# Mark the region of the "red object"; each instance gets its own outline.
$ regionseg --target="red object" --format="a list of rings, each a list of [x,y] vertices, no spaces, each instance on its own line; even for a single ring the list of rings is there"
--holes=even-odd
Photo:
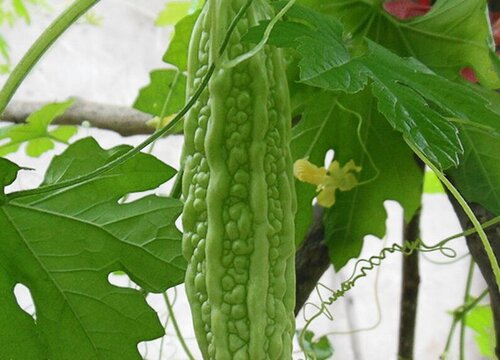
[[[394,0],[396,1],[385,2],[383,5],[385,10],[390,14],[400,19],[409,19],[417,16],[421,16],[426,14],[431,8],[428,0],[427,1],[423,0],[419,3],[414,2],[410,0]]]
[[[490,19],[492,24],[495,24],[499,19],[500,21],[500,12],[496,11],[495,13],[495,11],[491,11],[490,14]]]
[[[395,0],[386,2],[383,5],[385,10],[390,14],[399,19],[403,20],[425,15],[431,8],[431,0],[420,0],[416,1],[408,0]],[[500,46],[500,12],[490,12],[490,17],[494,39],[497,46]],[[473,68],[469,67],[465,67],[460,72],[461,76],[466,80],[473,83],[477,83],[478,81]],[[500,56],[500,51],[498,53]]]
[[[472,83],[477,83],[478,81],[478,80],[473,69],[470,67],[466,67],[461,70],[461,74],[464,79]]]

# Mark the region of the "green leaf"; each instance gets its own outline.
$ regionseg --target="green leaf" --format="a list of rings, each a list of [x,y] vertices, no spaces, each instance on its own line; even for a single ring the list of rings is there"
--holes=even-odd
[[[361,250],[364,236],[370,234],[380,237],[384,236],[386,231],[384,201],[389,200],[399,201],[405,211],[405,217],[408,222],[420,204],[423,175],[415,161],[411,151],[398,133],[391,128],[377,110],[374,99],[369,92],[365,91],[356,95],[338,96],[331,92],[319,93],[307,106],[301,122],[294,128],[292,145],[294,160],[309,156],[309,161],[319,166],[323,165],[326,151],[335,150],[335,159],[342,165],[353,159],[362,169],[359,178],[361,184],[350,191],[337,193],[336,202],[332,208],[325,210],[324,224],[326,242],[328,246],[332,263],[337,271],[343,267],[349,259],[357,257]],[[298,200],[297,227],[298,242],[302,239],[310,223],[311,215],[311,202],[315,192],[314,186],[298,182],[297,187]]]
[[[175,226],[175,221],[181,211],[182,205],[178,200],[151,195],[126,204],[120,204],[119,199],[128,194],[154,189],[174,175],[174,170],[150,155],[140,153],[125,163],[92,180],[53,192],[12,200],[0,207],[0,297],[2,301],[0,320],[0,359],[142,359],[136,347],[139,342],[158,338],[165,333],[155,311],[148,306],[141,291],[113,286],[108,281],[108,275],[115,271],[123,271],[145,291],[159,293],[183,281],[186,264],[181,253],[181,235]],[[86,138],[70,146],[62,155],[55,157],[47,171],[44,184],[51,184],[75,178],[104,165],[131,148],[122,146],[105,151],[91,138]],[[13,287],[19,283],[23,284],[31,291],[36,311],[36,322],[20,309],[13,295]]]
[[[22,169],[16,164],[4,158],[0,158],[0,205],[4,203],[5,199],[5,193],[4,191],[5,187],[13,183],[17,177],[17,173]]]
[[[9,72],[10,66],[9,46],[5,38],[0,34],[0,55],[2,56],[5,63],[0,63],[0,74],[5,74]]]
[[[423,192],[426,194],[445,194],[445,190],[442,184],[437,176],[434,172],[430,171],[426,171],[425,173],[424,182],[424,187]]]
[[[26,123],[10,126],[0,132],[0,139],[11,139],[0,147],[0,157],[9,153],[17,151],[23,143],[28,142],[27,150],[27,154],[33,157],[37,157],[54,147],[54,141],[66,143],[77,132],[77,128],[72,126],[66,126],[49,131],[49,126],[56,118],[60,116],[69,108],[73,105],[74,100],[67,100],[69,101],[58,103],[53,103],[46,105],[37,111],[33,113],[26,119]]]
[[[188,14],[192,6],[191,1],[170,1],[165,4],[164,8],[157,17],[155,21],[155,26],[164,26],[176,24],[177,22]]]
[[[463,195],[468,201],[478,203],[496,215],[500,215],[500,117],[495,122],[492,118],[490,121],[479,112],[477,112],[477,116],[473,118],[473,122],[463,122],[459,123],[461,141],[464,147],[464,155],[459,166],[455,169],[450,169],[448,172],[457,187]],[[485,97],[491,104],[493,110],[500,114],[500,95],[492,91],[485,90],[478,87],[474,87],[474,91],[479,95]]]
[[[475,332],[475,340],[482,356],[484,356],[492,360],[496,359],[495,352],[495,348],[496,342],[492,309],[488,304],[483,306],[477,306],[466,314],[465,324]]]
[[[331,344],[327,336],[321,336],[318,340],[314,340],[314,332],[307,330],[304,336],[304,349],[309,355],[315,354],[315,359],[320,360],[324,360],[331,359],[334,352]],[[297,336],[300,336],[301,331],[297,331]]]
[[[163,57],[163,61],[169,64],[176,66],[179,70],[183,72],[187,71],[187,65],[188,47],[195,23],[201,11],[196,11],[196,12],[185,17],[175,24],[174,34],[167,50]]]
[[[331,0],[326,4],[320,1],[310,5],[342,20],[348,30],[356,35],[363,34],[403,56],[411,56],[420,60],[434,71],[454,81],[460,78],[460,70],[468,66],[472,66],[481,83],[491,88],[500,88],[500,59],[495,54],[495,48],[489,21],[486,0],[439,0],[432,7],[430,12],[423,16],[407,20],[398,20],[384,10],[382,1],[374,0],[356,0],[350,1],[347,7],[344,0]]]
[[[14,182],[17,176],[17,172],[21,169],[18,165],[4,158],[0,158],[0,187],[2,190],[7,186]]]
[[[186,76],[177,70],[167,69],[163,70],[155,70],[150,73],[150,83],[141,89],[133,107],[139,110],[157,116],[166,116],[171,115],[179,111],[183,106],[185,102],[186,82]]]
[[[355,57],[350,56],[346,63],[347,44],[344,52],[330,51],[330,56],[339,56],[338,62],[331,60],[323,64],[321,50],[305,46],[309,43],[316,41],[317,32],[305,31],[303,35],[296,39],[301,44],[297,49],[302,58],[299,64],[301,71],[300,80],[309,85],[330,90],[339,90],[351,93],[359,92],[367,83],[368,79],[372,80],[371,88],[378,101],[378,108],[386,117],[388,121],[432,161],[441,168],[445,169],[458,164],[458,157],[462,150],[457,134],[458,130],[441,113],[429,106],[429,100],[446,101],[443,96],[433,97],[426,95],[432,90],[438,92],[438,88],[452,83],[431,73],[425,66],[412,59],[404,60],[368,39],[365,53]],[[337,43],[343,41],[338,21],[330,16],[324,16],[323,24],[319,25],[311,20],[317,16],[315,12],[304,7],[294,6],[294,15],[299,22],[308,24],[312,29],[326,26],[324,22],[337,31],[323,32],[321,36],[327,36],[322,42]],[[280,30],[279,26],[271,36],[275,36]],[[334,62],[342,66],[333,67]],[[360,51],[353,48],[353,52]]]
[[[12,4],[15,11],[18,16],[22,18],[29,24],[30,22],[30,18],[29,13],[27,9],[22,0],[12,0]]]
[[[359,91],[370,80],[373,93],[378,99],[378,108],[386,117],[394,128],[402,132],[406,140],[410,141],[432,161],[443,169],[458,165],[462,149],[457,132],[456,119],[462,122],[474,123],[479,117],[484,124],[497,124],[500,118],[500,113],[491,109],[489,101],[476,93],[467,85],[454,83],[433,73],[425,66],[414,59],[402,59],[374,42],[367,40],[365,53],[360,53],[347,38],[346,45],[352,53],[356,53],[349,62],[336,68],[317,73],[318,77],[311,77],[305,82],[310,85],[331,90],[340,90],[351,93]],[[312,30],[320,25],[308,22],[314,11],[301,7],[296,7],[301,11],[295,11],[293,15]],[[301,52],[298,46],[298,53],[303,57],[299,65],[303,73],[308,63],[303,59],[322,59],[316,52]],[[310,29],[296,40],[302,44],[312,41]],[[327,34],[335,41],[339,40],[340,33],[331,32]],[[271,36],[277,39],[281,27],[277,27]],[[330,22],[338,22],[332,17],[324,17]],[[345,54],[338,55],[343,59]],[[322,67],[316,65],[314,69]]]
[[[52,138],[65,143],[69,141],[71,137],[73,137],[78,132],[77,128],[73,126],[69,126],[65,125],[66,126],[59,126],[53,130],[52,129],[49,133],[51,138]]]

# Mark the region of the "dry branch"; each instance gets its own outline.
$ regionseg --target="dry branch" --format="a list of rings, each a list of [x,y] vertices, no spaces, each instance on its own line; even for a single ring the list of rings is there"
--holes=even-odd
[[[118,133],[123,136],[146,134],[152,133],[154,129],[145,123],[152,118],[152,116],[126,106],[110,105],[87,101],[77,98],[73,106],[69,109],[61,116],[55,120],[54,124],[75,125],[80,125],[85,122],[89,122],[91,126],[102,129],[111,130]],[[7,108],[1,118],[2,121],[17,123],[23,123],[31,113],[41,108],[45,103],[39,102],[13,101]]]

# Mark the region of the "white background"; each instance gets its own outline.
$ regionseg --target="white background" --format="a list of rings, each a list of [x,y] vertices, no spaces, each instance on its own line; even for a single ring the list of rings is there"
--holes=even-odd
[[[73,96],[109,104],[132,105],[140,87],[148,83],[148,74],[152,69],[164,67],[161,58],[170,38],[170,28],[158,28],[153,25],[154,19],[166,0],[133,1],[129,0],[106,0],[95,7],[94,12],[103,18],[102,25],[96,26],[80,23],[71,28],[44,57],[17,92],[15,100],[61,101]],[[340,331],[329,337],[335,350],[334,359],[361,360],[396,360],[399,317],[401,255],[395,254],[389,257],[380,269],[361,281],[345,298],[337,302],[331,309],[335,321],[320,317],[312,326],[317,335]],[[421,257],[421,284],[417,325],[416,359],[438,359],[443,350],[452,318],[447,312],[461,306],[469,258],[444,266],[428,261],[448,261],[438,254],[430,254],[425,258]],[[425,195],[423,207],[422,236],[428,244],[461,231],[450,206],[442,195]],[[14,29],[2,28],[2,33],[10,42],[12,59],[15,64],[41,31],[55,17],[57,11],[34,13],[32,26],[19,25]],[[367,237],[362,256],[367,257],[377,254],[385,241],[387,245],[401,241],[401,209],[397,203],[388,202],[386,206],[389,214],[387,235],[385,240]],[[27,158],[22,151],[8,158],[23,166],[37,168],[36,172],[24,173],[11,189],[34,187],[39,183],[53,153],[35,159]],[[163,359],[187,359],[175,338],[173,329],[168,325],[165,340],[139,345],[146,359],[159,359],[159,348],[163,345]],[[191,349],[199,359],[192,329],[188,306],[181,285],[177,290],[176,315]],[[173,137],[156,143],[154,154],[177,169],[182,137]],[[111,132],[82,129],[77,137],[95,136],[103,147],[109,147],[121,143],[137,144],[143,137],[138,136],[123,138]],[[340,281],[348,277],[352,268],[351,262],[339,275],[330,271],[322,278],[322,283],[333,288],[338,287]],[[161,296],[157,295],[147,299],[165,321],[166,312]],[[472,334],[467,332],[467,359],[480,359],[472,339]],[[476,271],[472,294],[477,295],[486,287]],[[458,240],[452,244],[460,255],[465,252],[464,240]],[[27,307],[26,292],[19,291],[20,303]],[[355,330],[375,327],[374,329],[346,334]],[[49,1],[56,4],[56,9],[60,9],[63,2]],[[449,359],[458,359],[455,351],[449,355]],[[309,301],[318,304],[318,297],[313,297]],[[167,186],[158,191],[163,194],[168,190]],[[304,326],[299,316],[298,327]],[[63,151],[59,146],[54,153]],[[114,281],[127,282],[122,278]],[[173,290],[168,293],[173,299]]]

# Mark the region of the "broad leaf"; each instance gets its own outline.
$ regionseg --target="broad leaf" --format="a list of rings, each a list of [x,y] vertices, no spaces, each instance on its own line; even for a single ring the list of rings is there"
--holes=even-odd
[[[468,201],[475,202],[480,204],[496,215],[500,215],[500,118],[495,121],[489,121],[484,117],[478,114],[474,119],[474,123],[468,122],[459,124],[461,140],[465,151],[464,156],[459,166],[448,171],[457,187]],[[488,99],[496,111],[500,114],[500,95],[494,92],[484,90],[478,87],[474,87],[475,91]]]
[[[169,64],[176,66],[179,70],[184,72],[187,71],[187,65],[188,47],[193,29],[200,12],[196,11],[195,13],[186,16],[176,23],[173,37],[169,44],[169,46],[163,57],[163,61]]]
[[[329,0],[327,1],[313,1],[312,6],[329,14],[340,18],[346,26],[354,35],[363,34],[372,39],[404,56],[411,56],[417,58],[428,66],[434,71],[453,80],[460,78],[460,71],[467,66],[472,66],[481,83],[491,88],[500,88],[500,60],[496,54],[487,11],[487,2],[483,0],[438,0],[426,15],[407,20],[399,20],[388,13],[383,7],[383,2],[378,0],[356,0],[350,1],[348,7],[345,0]]]
[[[74,100],[67,100],[69,101],[58,103],[53,103],[46,105],[37,111],[33,113],[26,119],[26,123],[6,127],[3,131],[0,131],[0,140],[5,139],[9,140],[0,146],[0,156],[2,156],[17,151],[23,143],[27,143],[26,151],[29,156],[37,157],[54,148],[54,142],[67,143],[70,138],[76,134],[77,128],[73,126],[59,126],[52,130],[48,128],[51,123],[73,105]]]
[[[496,341],[492,311],[491,306],[487,305],[476,306],[476,307],[466,314],[465,324],[475,332],[475,340],[482,356],[484,356],[488,359],[496,359],[495,352],[495,347]]]
[[[380,3],[353,1],[349,7],[345,7],[343,1],[331,0],[327,4],[308,0],[312,6],[342,19],[347,25],[349,30],[357,29],[361,33],[365,33],[380,44],[387,46],[403,55],[410,55],[423,61],[433,69],[455,80],[460,69],[470,64],[484,77],[494,79],[499,76],[491,73],[496,65],[497,59],[490,60],[491,37],[484,1],[439,1],[434,5],[431,13],[410,21],[399,21],[386,12]],[[469,89],[440,81],[434,81],[426,75],[426,83],[432,85],[426,90],[420,87],[419,92],[427,95],[431,103],[437,101],[455,117],[469,120],[455,124],[459,129],[459,136],[464,149],[458,168],[450,168],[448,172],[461,192],[469,201],[479,203],[495,214],[500,215],[500,154],[500,111],[500,96],[494,92],[476,87]],[[438,181],[438,187],[431,191],[443,191]],[[365,21],[369,17],[373,21]]]
[[[302,120],[294,130],[292,145],[294,159],[309,157],[309,161],[322,167],[327,150],[335,150],[335,159],[344,164],[351,160],[362,168],[359,178],[361,184],[350,191],[337,193],[336,203],[332,208],[324,210],[325,236],[332,263],[337,270],[343,267],[349,259],[357,257],[361,250],[364,236],[370,234],[380,237],[384,237],[386,215],[383,201],[390,200],[398,201],[404,207],[406,220],[409,221],[419,206],[422,186],[422,172],[414,160],[412,153],[397,132],[392,129],[378,112],[371,94],[366,91],[356,95],[338,97],[329,91],[318,94],[312,102],[308,104]],[[299,200],[297,219],[297,230],[298,242],[303,237],[311,218],[311,202],[315,192],[313,186],[298,182],[297,189]]]
[[[134,108],[147,113],[157,116],[166,116],[171,115],[179,111],[183,106],[185,102],[186,82],[186,76],[177,70],[168,69],[163,70],[155,70],[150,73],[150,83],[140,90],[138,97],[134,104]]]
[[[297,49],[302,58],[300,65],[302,74],[307,73],[309,78],[305,82],[310,85],[331,90],[340,90],[353,93],[359,91],[370,79],[373,93],[379,99],[378,108],[396,129],[403,133],[406,140],[411,142],[432,161],[443,169],[458,165],[462,148],[457,134],[458,130],[449,118],[455,118],[467,122],[473,122],[481,116],[481,122],[492,125],[499,122],[499,113],[491,110],[489,102],[465,85],[454,83],[433,73],[424,65],[413,59],[403,59],[368,39],[365,54],[359,46],[354,46],[346,39],[346,46],[352,53],[350,61],[336,68],[329,69],[331,62],[325,65],[326,71],[318,71],[318,64],[311,68],[307,59],[321,59],[320,55],[315,52],[301,52],[301,45]],[[313,29],[326,26],[309,22],[315,11],[301,7],[295,7],[289,21],[297,21],[302,25],[308,25],[301,35],[295,40],[302,45],[312,41]],[[328,33],[332,42],[338,42],[343,35],[332,31]],[[275,41],[280,38],[281,26],[274,28],[271,38]],[[324,16],[325,22],[338,22],[332,17]],[[337,56],[344,62],[345,51]],[[318,77],[311,76],[311,71],[315,71]]]
[[[136,346],[139,342],[158,338],[165,333],[155,311],[148,306],[142,293],[132,289],[113,286],[108,281],[108,275],[114,271],[123,271],[146,292],[161,292],[182,281],[186,263],[181,254],[181,236],[174,223],[181,210],[181,204],[178,200],[151,195],[127,204],[119,204],[120,198],[130,193],[154,189],[175,174],[172,169],[150,155],[139,154],[125,163],[99,177],[81,184],[48,193],[9,201],[0,207],[0,297],[2,301],[2,311],[0,317],[0,359],[141,359]],[[55,157],[48,170],[44,183],[51,184],[76,178],[103,165],[131,148],[122,146],[106,151],[101,149],[93,139],[87,138],[73,144],[62,155]],[[14,286],[19,283],[24,284],[31,291],[36,311],[36,322],[20,309],[13,295]]]

